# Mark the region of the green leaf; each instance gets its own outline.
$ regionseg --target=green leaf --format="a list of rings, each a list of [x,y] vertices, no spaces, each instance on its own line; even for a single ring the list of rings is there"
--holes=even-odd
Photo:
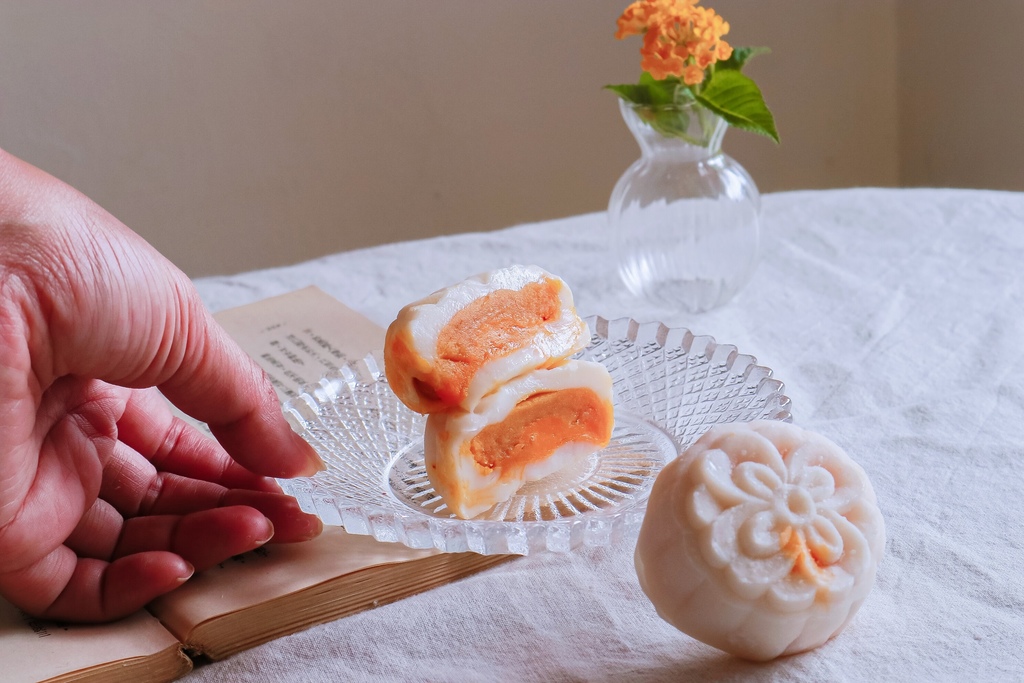
[[[648,73],[644,72],[641,76],[637,84],[609,85],[605,87],[626,100],[635,104],[653,106],[675,104],[676,92],[681,84],[678,78],[668,78],[660,81],[652,78]]]
[[[691,141],[688,135],[689,117],[684,111],[676,108],[654,108],[647,110],[642,110],[637,112],[641,119],[663,136],[680,138]]]
[[[716,69],[735,70],[740,71],[748,60],[756,56],[763,54],[767,54],[771,52],[770,48],[764,47],[734,47],[732,54],[729,59],[716,62]]]
[[[622,84],[620,85],[606,85],[605,88],[615,93],[624,100],[638,104],[650,104],[651,96],[650,90],[647,86],[635,84]]]
[[[719,115],[734,127],[764,135],[780,142],[773,117],[764,100],[761,92],[753,80],[736,70],[727,69],[715,71],[701,92],[696,95],[699,102]]]
[[[691,87],[684,84],[678,77],[670,76],[662,80],[657,80],[646,71],[640,75],[639,83],[647,85],[657,91],[656,100],[651,104],[664,105],[683,104],[693,102],[695,98]]]

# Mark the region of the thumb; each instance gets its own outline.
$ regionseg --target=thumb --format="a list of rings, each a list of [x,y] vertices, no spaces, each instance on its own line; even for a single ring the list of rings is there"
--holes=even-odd
[[[291,430],[283,415],[277,395],[264,373],[228,336],[201,303],[193,292],[189,299],[187,328],[190,342],[176,367],[163,369],[167,378],[159,383],[160,391],[184,412],[206,423],[221,444],[233,458],[248,469],[259,474],[276,477],[311,476],[325,467],[311,447]]]

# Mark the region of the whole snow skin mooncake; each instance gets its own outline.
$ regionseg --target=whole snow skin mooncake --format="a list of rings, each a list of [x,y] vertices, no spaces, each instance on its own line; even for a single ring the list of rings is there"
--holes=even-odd
[[[783,422],[760,421],[744,424],[724,425],[711,429],[660,473],[653,487],[634,556],[639,582],[661,617],[691,637],[743,658],[761,661],[817,647],[841,631],[859,609],[873,585],[885,542],[884,523],[868,476],[841,448],[822,436]]]
[[[411,410],[426,414],[451,410],[472,410],[480,399],[505,382],[534,369],[554,366],[590,342],[589,329],[576,312],[570,289],[561,279],[536,266],[515,265],[469,278],[404,307],[388,329],[384,348],[386,377],[393,391]]]

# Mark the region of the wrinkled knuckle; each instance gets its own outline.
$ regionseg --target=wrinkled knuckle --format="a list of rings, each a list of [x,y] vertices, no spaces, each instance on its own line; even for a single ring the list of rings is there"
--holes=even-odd
[[[141,498],[137,515],[145,515],[152,514],[156,508],[163,494],[164,490],[165,479],[162,474],[151,479],[143,492]]]
[[[119,389],[99,382],[90,382],[83,390],[81,402],[69,409],[68,415],[75,423],[81,433],[91,441],[106,444],[108,451],[118,439],[118,430],[117,423],[123,414],[125,407],[125,400]]]

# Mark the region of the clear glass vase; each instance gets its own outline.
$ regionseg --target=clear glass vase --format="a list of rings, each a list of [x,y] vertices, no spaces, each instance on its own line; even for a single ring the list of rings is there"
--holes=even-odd
[[[621,278],[630,292],[660,307],[691,312],[706,311],[726,303],[749,281],[758,262],[760,231],[759,226],[760,198],[756,185],[742,166],[721,151],[721,142],[727,127],[726,121],[695,102],[657,107],[638,105],[619,100],[623,118],[640,146],[642,156],[625,171],[612,192],[608,212],[613,248]]]

